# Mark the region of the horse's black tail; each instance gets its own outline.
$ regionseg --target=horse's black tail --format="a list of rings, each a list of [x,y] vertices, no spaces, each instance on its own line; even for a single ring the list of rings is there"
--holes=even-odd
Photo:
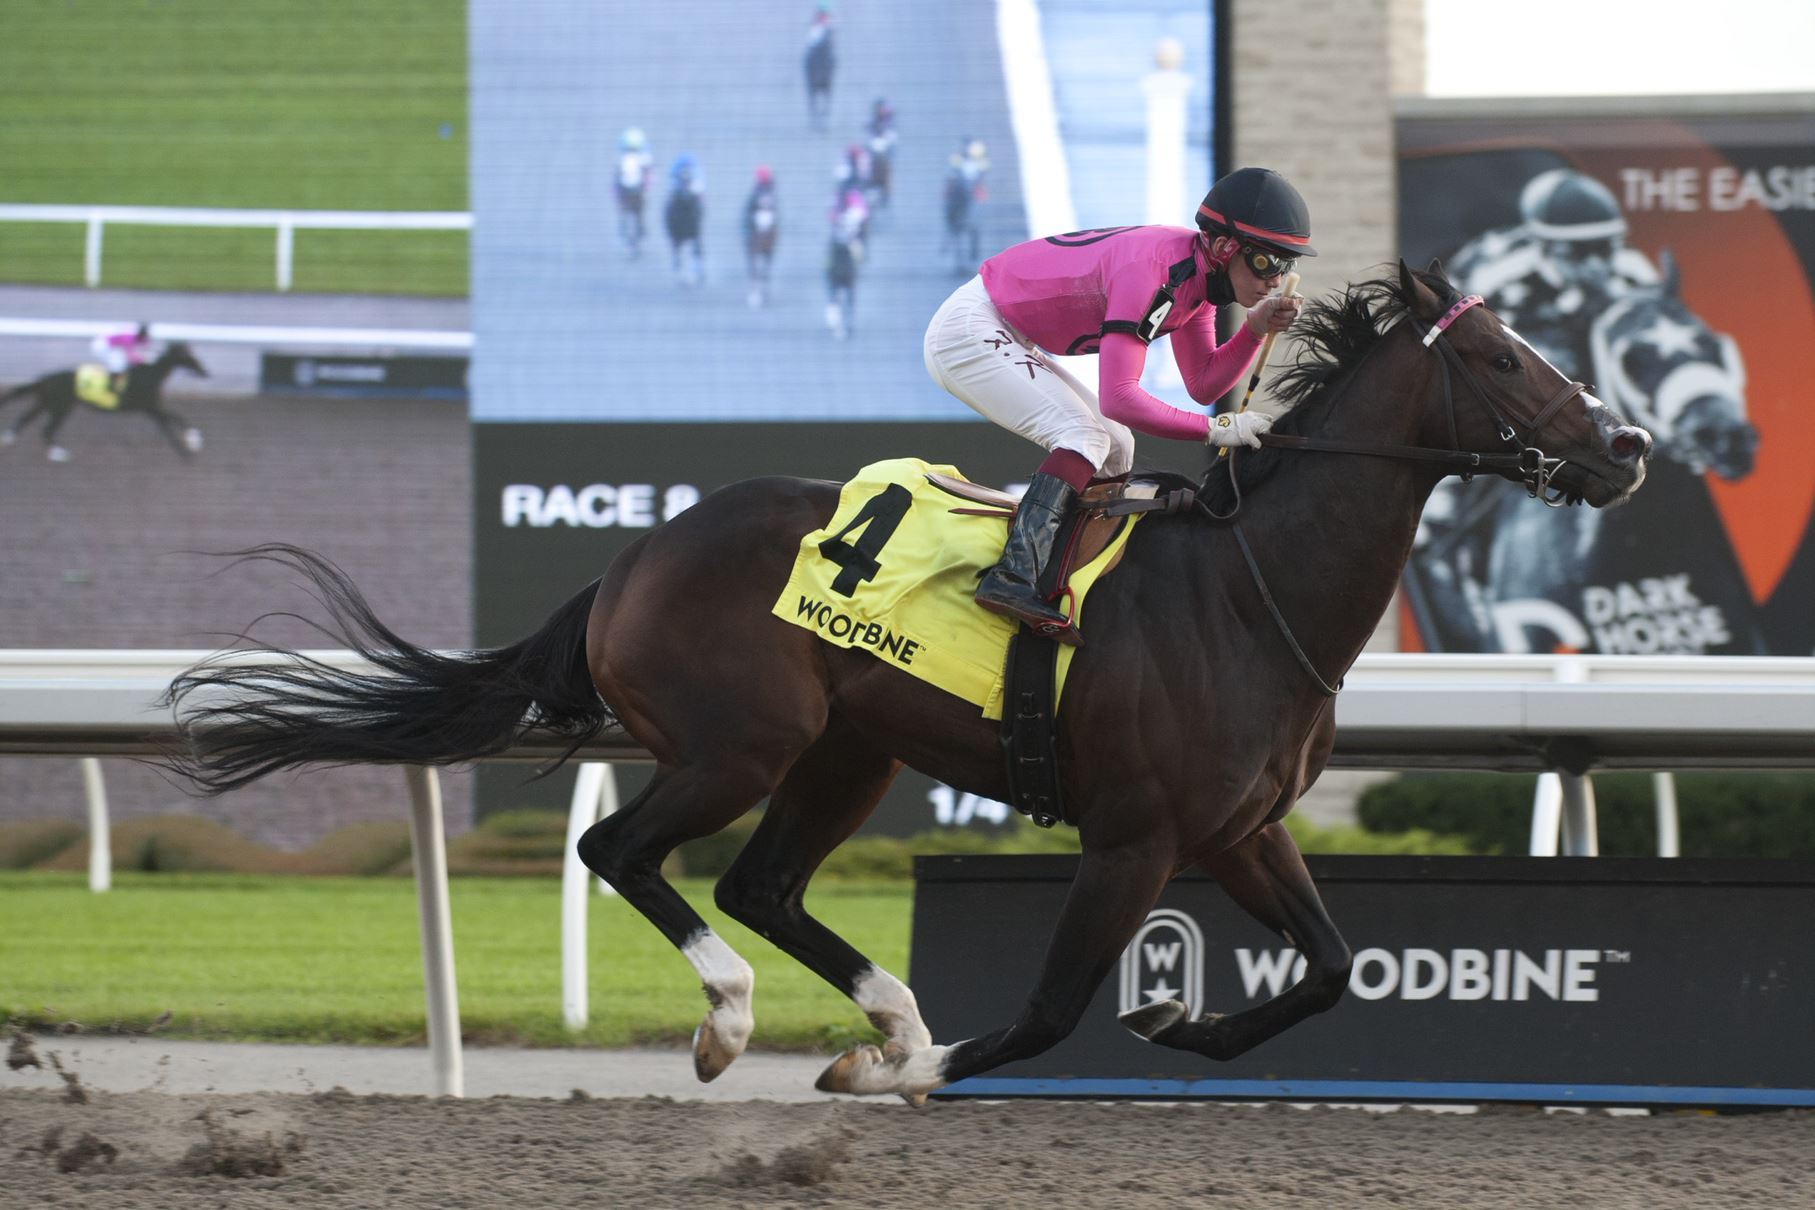
[[[347,576],[326,559],[295,547],[272,543],[235,554],[242,560],[270,561],[304,576],[333,619],[323,631],[375,665],[379,671],[351,673],[288,649],[257,645],[267,662],[247,663],[242,652],[221,652],[176,678],[160,704],[174,707],[182,742],[166,763],[208,793],[221,793],[288,766],[361,763],[454,764],[504,752],[530,730],[555,734],[570,746],[545,772],[559,766],[583,743],[616,720],[590,680],[585,655],[585,631],[598,582],[588,585],[560,608],[536,634],[504,648],[442,654],[406,643],[381,622]]]
[[[0,405],[28,394],[41,385],[42,379],[21,384],[5,392],[0,394]]]

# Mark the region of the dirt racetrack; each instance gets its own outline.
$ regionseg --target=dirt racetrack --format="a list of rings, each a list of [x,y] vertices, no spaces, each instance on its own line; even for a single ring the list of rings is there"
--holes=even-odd
[[[918,1111],[898,1102],[702,1103],[665,1099],[448,1099],[327,1093],[230,1095],[90,1092],[73,1081],[65,1091],[0,1090],[0,1207],[159,1207],[737,1207],[769,1205],[1139,1207],[1198,1203],[1238,1208],[1317,1206],[1693,1208],[1815,1206],[1815,1114],[1797,1111],[1730,1116],[1573,1114],[1490,1108],[1478,1114],[1193,1104],[933,1103]]]

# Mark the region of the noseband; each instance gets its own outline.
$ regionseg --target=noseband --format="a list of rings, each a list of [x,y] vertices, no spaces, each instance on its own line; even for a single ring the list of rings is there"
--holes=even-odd
[[[1359,454],[1449,465],[1466,482],[1479,472],[1510,473],[1525,486],[1530,495],[1555,508],[1567,502],[1561,491],[1551,492],[1550,481],[1566,460],[1548,457],[1536,443],[1540,429],[1570,401],[1587,390],[1582,382],[1566,382],[1525,427],[1523,439],[1456,351],[1439,337],[1466,311],[1485,302],[1478,294],[1461,298],[1423,334],[1421,345],[1439,352],[1445,408],[1452,448],[1446,450],[1402,445],[1374,445],[1321,438],[1265,433],[1260,441],[1270,447]],[[1483,454],[1461,450],[1451,376],[1452,369],[1461,376],[1494,422],[1496,434],[1517,453]],[[1408,312],[1408,322],[1418,323]]]

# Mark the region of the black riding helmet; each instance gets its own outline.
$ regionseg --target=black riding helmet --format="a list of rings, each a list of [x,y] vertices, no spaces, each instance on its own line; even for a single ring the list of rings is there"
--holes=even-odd
[[[1226,234],[1286,258],[1317,256],[1316,251],[1309,245],[1310,223],[1308,207],[1299,192],[1281,175],[1269,169],[1243,167],[1228,174],[1214,184],[1197,210],[1197,226],[1209,234]]]

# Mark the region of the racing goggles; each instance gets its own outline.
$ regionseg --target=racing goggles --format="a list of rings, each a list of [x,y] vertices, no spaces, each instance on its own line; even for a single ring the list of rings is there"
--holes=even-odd
[[[1287,257],[1252,245],[1242,245],[1238,252],[1248,267],[1258,278],[1265,279],[1285,275],[1293,271],[1296,261],[1295,257]]]

